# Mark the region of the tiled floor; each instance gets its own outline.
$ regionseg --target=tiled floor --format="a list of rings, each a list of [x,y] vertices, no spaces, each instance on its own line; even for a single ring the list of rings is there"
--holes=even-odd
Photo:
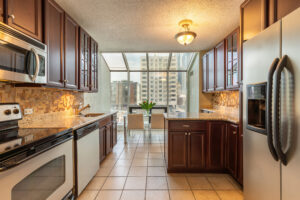
[[[80,196],[78,200],[243,200],[243,195],[239,186],[229,175],[223,174],[179,174],[175,173],[167,174],[163,158],[163,136],[161,131],[152,131],[151,138],[148,134],[145,138],[142,132],[132,132],[128,139],[128,144],[124,145],[123,133],[119,133],[118,138],[118,143],[114,148],[112,153],[101,163],[99,171]]]

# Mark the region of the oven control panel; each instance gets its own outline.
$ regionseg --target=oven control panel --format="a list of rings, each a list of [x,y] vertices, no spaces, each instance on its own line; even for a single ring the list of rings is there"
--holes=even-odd
[[[16,103],[3,103],[5,104],[0,104],[0,122],[16,120],[22,119],[22,114],[20,109],[20,105]]]

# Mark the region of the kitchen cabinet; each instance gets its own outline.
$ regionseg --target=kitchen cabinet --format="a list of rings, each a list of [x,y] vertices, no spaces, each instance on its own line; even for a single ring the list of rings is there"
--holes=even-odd
[[[7,15],[4,17],[7,19],[6,22],[8,25],[38,40],[42,41],[43,30],[42,23],[42,0],[8,0],[4,2],[8,3],[7,4]],[[1,2],[3,7],[3,0]],[[3,9],[1,9],[2,11],[3,13]],[[53,16],[55,15],[54,13]]]
[[[225,165],[225,151],[226,127],[226,123],[224,122],[216,122],[212,121],[214,122],[208,122],[208,143],[207,141],[208,147],[208,155],[207,168],[216,170],[220,170],[224,169]]]
[[[98,90],[98,46],[97,42],[93,39],[91,37],[90,42],[90,52],[91,50],[90,57],[90,91],[95,92],[99,91]]]
[[[237,177],[238,153],[238,125],[233,124],[229,123],[227,127],[227,137],[226,142],[227,140],[226,149],[226,167],[229,172],[232,176],[236,178]]]
[[[106,127],[101,127],[99,130],[99,150],[100,162],[103,161],[106,156],[106,142],[105,138],[106,132],[105,134],[106,130]]]
[[[298,0],[269,0],[269,5],[268,3],[269,9],[268,7],[269,13],[269,21],[268,25],[270,25],[277,21],[296,9],[300,6],[300,1]]]
[[[214,49],[213,49],[208,52],[207,69],[208,70],[207,75],[208,73],[207,78],[208,79],[207,82],[208,86],[207,87],[207,91],[209,91],[210,92],[215,90],[215,62],[214,53]]]
[[[215,69],[215,79],[216,77],[215,85],[215,89],[218,90],[224,90],[225,88],[225,42],[223,41],[216,46],[215,51],[215,64],[216,62]]]
[[[241,131],[239,131],[238,142],[238,164],[237,179],[240,184],[243,184],[243,132]]]
[[[174,169],[183,169],[187,168],[187,141],[186,132],[170,132],[169,135],[169,163],[168,161],[169,168]]]
[[[4,0],[0,0],[0,22],[4,22]]]
[[[113,121],[113,146],[117,144],[117,121]]]
[[[188,132],[188,168],[193,169],[205,169],[206,149],[206,131],[194,131],[192,132]]]
[[[228,36],[227,35],[226,42],[226,88],[229,89],[238,89],[239,87],[239,69],[240,71],[239,64],[239,28],[237,28],[237,29]]]
[[[208,64],[207,60],[207,56],[208,57],[206,53],[202,58],[202,91],[205,92],[207,91],[207,62]]]
[[[64,67],[64,80],[65,86],[66,88],[77,89],[78,87],[78,25],[70,16],[65,13],[64,32],[64,62],[65,60]]]
[[[64,40],[64,13],[63,9],[58,6],[53,0],[46,0],[45,3],[45,41],[47,45],[48,51],[48,85],[58,87],[64,87],[64,46],[63,48]]]
[[[79,44],[79,89],[82,91],[89,91],[90,87],[90,43],[90,37],[89,35],[84,29],[80,28]]]
[[[112,139],[112,124],[110,123],[106,125],[106,130],[105,134],[106,133],[105,137],[106,139],[106,155],[110,153],[111,151],[112,153],[112,147],[113,149],[112,142],[113,142]]]

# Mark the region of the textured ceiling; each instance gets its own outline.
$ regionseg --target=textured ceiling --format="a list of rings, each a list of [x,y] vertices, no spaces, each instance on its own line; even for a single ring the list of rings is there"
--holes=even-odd
[[[100,51],[197,51],[207,49],[212,47],[229,33],[239,26],[239,7],[243,0],[56,0],[58,4],[62,6],[89,34],[98,41]],[[193,43],[187,46],[182,46],[174,39],[174,35],[181,30],[178,25],[179,21],[186,18],[191,19],[195,23],[191,26],[191,30],[197,33],[197,37]]]

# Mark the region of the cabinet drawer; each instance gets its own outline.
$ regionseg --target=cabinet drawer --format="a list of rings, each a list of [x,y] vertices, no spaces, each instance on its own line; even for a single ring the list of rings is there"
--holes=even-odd
[[[109,116],[99,121],[99,127],[102,127],[111,122],[111,116]]]
[[[181,121],[174,120],[170,121],[169,122],[169,130],[176,131],[182,131],[199,130],[206,130],[206,122],[202,121]]]

